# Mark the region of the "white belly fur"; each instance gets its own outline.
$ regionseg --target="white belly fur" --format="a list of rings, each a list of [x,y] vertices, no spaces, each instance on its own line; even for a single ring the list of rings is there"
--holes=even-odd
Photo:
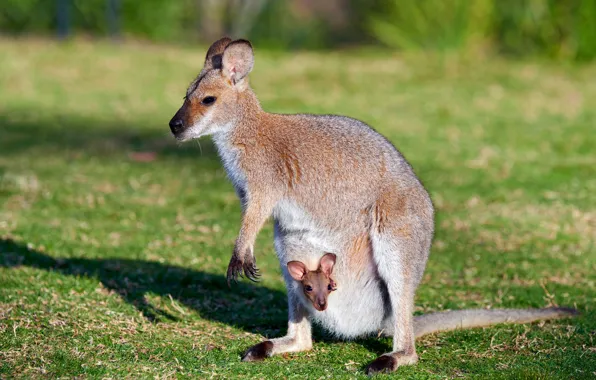
[[[342,277],[341,284],[338,279],[338,290],[329,295],[327,309],[323,312],[315,310],[309,302],[304,299],[311,313],[312,320],[339,337],[346,338],[354,338],[360,336],[373,334],[383,330],[386,324],[384,305],[378,281],[370,277],[368,283],[361,281],[346,281],[346,277]]]
[[[382,286],[374,267],[367,268],[365,272],[360,274],[352,273],[345,267],[342,252],[346,245],[340,234],[323,230],[315,224],[314,220],[298,206],[290,201],[282,201],[273,212],[277,225],[275,235],[275,247],[289,291],[300,299],[310,312],[311,320],[338,337],[351,338],[376,333],[391,325],[386,318],[388,314],[384,305]],[[334,268],[333,276],[338,285],[338,289],[329,295],[327,309],[322,312],[316,310],[306,298],[298,282],[292,279],[288,274],[286,268],[287,261],[298,260],[304,262],[309,269],[315,270],[319,261],[325,252],[331,252],[337,255],[337,262]]]

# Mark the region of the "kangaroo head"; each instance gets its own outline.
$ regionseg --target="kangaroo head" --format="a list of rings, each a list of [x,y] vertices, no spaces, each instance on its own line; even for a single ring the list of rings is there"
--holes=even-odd
[[[338,288],[335,282],[331,277],[332,272],[336,259],[336,255],[327,252],[321,259],[318,269],[314,271],[310,271],[306,268],[305,264],[299,261],[290,261],[287,265],[289,274],[297,281],[301,282],[304,294],[310,301],[317,310],[322,311],[326,310],[327,306],[327,299],[329,294]]]
[[[183,104],[170,121],[169,126],[176,139],[183,141],[223,131],[233,125],[247,111],[247,102],[242,102],[243,98],[247,98],[254,103],[256,99],[248,85],[247,76],[253,68],[254,58],[252,47],[249,41],[243,40],[233,41],[229,38],[225,37],[212,44],[207,53],[204,66],[200,73],[187,89]]]

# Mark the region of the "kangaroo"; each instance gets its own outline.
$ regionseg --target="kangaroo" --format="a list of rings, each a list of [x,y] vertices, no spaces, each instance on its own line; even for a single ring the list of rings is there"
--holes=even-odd
[[[328,253],[322,257],[316,270],[308,270],[306,265],[302,262],[298,261],[290,261],[287,265],[288,271],[291,277],[300,283],[304,292],[304,296],[309,300],[314,308],[319,311],[324,311],[327,307],[327,299],[329,294],[337,289],[337,285],[331,276],[336,259],[336,255]]]
[[[208,50],[202,70],[188,88],[182,105],[168,124],[176,140],[183,141],[211,135],[227,173],[242,204],[242,222],[227,272],[228,284],[243,275],[255,282],[259,276],[253,251],[256,236],[267,219],[274,216],[274,243],[288,292],[289,322],[286,336],[265,341],[250,348],[242,357],[243,361],[261,360],[271,355],[308,350],[312,348],[311,323],[316,322],[339,337],[350,338],[382,331],[393,337],[393,350],[375,359],[366,369],[369,374],[392,371],[402,365],[417,363],[415,336],[455,328],[474,327],[503,322],[522,322],[572,315],[572,309],[526,310],[466,310],[432,314],[414,318],[414,295],[426,266],[434,230],[434,209],[429,195],[402,154],[386,139],[363,122],[345,116],[299,114],[286,115],[264,112],[247,81],[254,64],[252,44],[245,40],[232,40],[226,37],[215,42]],[[324,312],[315,308],[291,273],[292,261],[307,263],[319,262],[320,252],[333,252],[337,254],[333,269],[334,277],[340,284],[333,296],[327,299]]]

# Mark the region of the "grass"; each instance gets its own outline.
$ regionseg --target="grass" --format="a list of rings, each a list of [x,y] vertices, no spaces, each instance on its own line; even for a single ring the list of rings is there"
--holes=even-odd
[[[261,363],[240,363],[239,354],[253,343],[286,333],[286,295],[273,249],[271,224],[260,234],[255,251],[264,278],[257,286],[243,281],[230,290],[223,279],[240,221],[240,207],[209,140],[177,146],[168,133],[167,123],[180,104],[185,88],[201,67],[205,49],[76,42],[60,44],[44,40],[0,40],[0,263],[0,377],[143,377],[348,378],[363,377],[363,366],[391,347],[391,339],[366,339],[339,343],[317,329],[313,351],[275,357]],[[535,61],[513,62],[484,57],[401,56],[375,52],[270,54],[257,49],[252,83],[265,109],[277,112],[337,113],[359,118],[374,126],[402,150],[430,191],[438,210],[436,239],[424,280],[417,294],[417,312],[474,307],[541,307],[555,304],[579,307],[582,313],[578,319],[435,334],[418,340],[419,365],[400,369],[394,376],[413,378],[588,378],[596,375],[596,84],[596,65],[562,66]]]

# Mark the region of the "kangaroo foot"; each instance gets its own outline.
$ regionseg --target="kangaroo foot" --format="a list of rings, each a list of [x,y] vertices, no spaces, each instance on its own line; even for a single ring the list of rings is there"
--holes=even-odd
[[[406,354],[402,352],[395,352],[391,353],[382,355],[376,359],[367,366],[366,371],[367,375],[373,375],[379,373],[387,373],[395,371],[399,366],[416,364],[418,360],[416,353],[410,354]]]
[[[245,362],[256,361],[261,361],[270,356],[273,348],[273,343],[270,341],[264,341],[249,348],[243,355],[241,360]]]

